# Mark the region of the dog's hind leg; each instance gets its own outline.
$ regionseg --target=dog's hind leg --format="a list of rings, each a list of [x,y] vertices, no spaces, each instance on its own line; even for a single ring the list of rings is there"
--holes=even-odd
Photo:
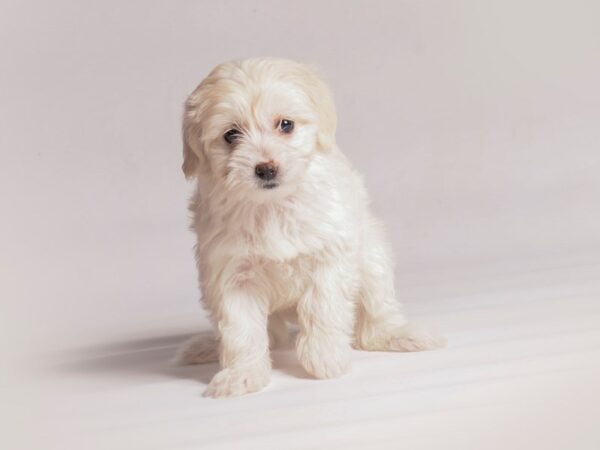
[[[219,360],[219,345],[218,341],[212,333],[208,332],[193,336],[181,344],[177,350],[174,360],[175,363],[179,365],[190,365],[210,363],[215,362]]]
[[[427,331],[408,324],[400,305],[396,299],[393,278],[393,267],[377,223],[372,223],[369,229],[363,256],[362,275],[362,284],[357,305],[354,347],[358,349],[374,351],[418,351],[434,349],[445,346],[445,339]]]
[[[177,350],[174,360],[177,365],[190,365],[203,364],[217,362],[219,359],[219,342],[211,332],[198,334],[193,336],[181,344]],[[275,313],[269,316],[268,323],[269,342],[271,349],[285,345],[289,339],[288,330],[286,320],[280,315]]]
[[[278,348],[286,345],[289,341],[289,333],[286,318],[285,320],[284,314],[274,313],[269,316],[268,321],[268,325],[269,343],[270,349]]]

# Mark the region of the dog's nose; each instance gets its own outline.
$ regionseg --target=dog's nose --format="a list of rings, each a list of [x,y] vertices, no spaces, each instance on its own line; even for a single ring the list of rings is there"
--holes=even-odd
[[[268,163],[263,163],[256,165],[255,169],[255,173],[257,177],[263,180],[267,181],[271,180],[275,178],[277,174],[278,168],[273,162],[266,162]]]

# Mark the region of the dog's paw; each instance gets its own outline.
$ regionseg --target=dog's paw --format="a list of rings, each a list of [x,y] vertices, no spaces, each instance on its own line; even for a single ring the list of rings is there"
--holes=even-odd
[[[388,341],[389,349],[391,351],[410,352],[433,350],[445,347],[446,345],[446,339],[426,329],[412,325],[406,325],[393,334]]]
[[[254,368],[249,369],[223,369],[214,376],[203,394],[206,397],[218,398],[238,396],[259,391],[267,385],[270,379],[270,374],[268,370]]]
[[[319,341],[318,339],[299,336],[297,343],[297,351],[300,362],[306,371],[315,378],[322,379],[339,378],[350,370],[350,346],[343,342],[338,343],[325,340]]]
[[[218,361],[219,357],[218,352],[218,343],[212,334],[200,334],[194,336],[183,342],[177,350],[174,360],[175,364],[180,365],[189,365],[209,363]]]

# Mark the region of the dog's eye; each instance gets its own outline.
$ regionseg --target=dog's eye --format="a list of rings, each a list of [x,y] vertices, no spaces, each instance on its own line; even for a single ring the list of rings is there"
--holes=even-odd
[[[279,123],[278,125],[278,129],[283,133],[287,134],[291,133],[294,129],[294,122],[290,120],[286,119],[282,119]]]
[[[241,131],[237,129],[230,129],[224,133],[223,137],[225,141],[229,144],[233,144],[239,139],[241,135]]]

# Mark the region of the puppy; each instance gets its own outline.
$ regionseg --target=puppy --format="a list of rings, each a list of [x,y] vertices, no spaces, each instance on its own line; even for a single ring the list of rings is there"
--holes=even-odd
[[[262,58],[224,63],[216,67],[186,100],[183,124],[183,172],[187,178],[196,178],[197,188],[190,204],[197,241],[196,254],[202,300],[214,324],[217,337],[196,337],[183,345],[178,354],[179,363],[188,364],[220,360],[221,368],[204,391],[207,397],[226,397],[258,391],[269,383],[271,368],[269,348],[287,339],[287,322],[296,322],[299,328],[296,344],[298,358],[308,374],[321,379],[339,377],[349,369],[351,348],[375,351],[414,351],[434,349],[445,344],[441,338],[409,327],[395,296],[392,263],[380,224],[370,212],[364,183],[336,145],[336,112],[330,91],[311,67],[289,60]]]

